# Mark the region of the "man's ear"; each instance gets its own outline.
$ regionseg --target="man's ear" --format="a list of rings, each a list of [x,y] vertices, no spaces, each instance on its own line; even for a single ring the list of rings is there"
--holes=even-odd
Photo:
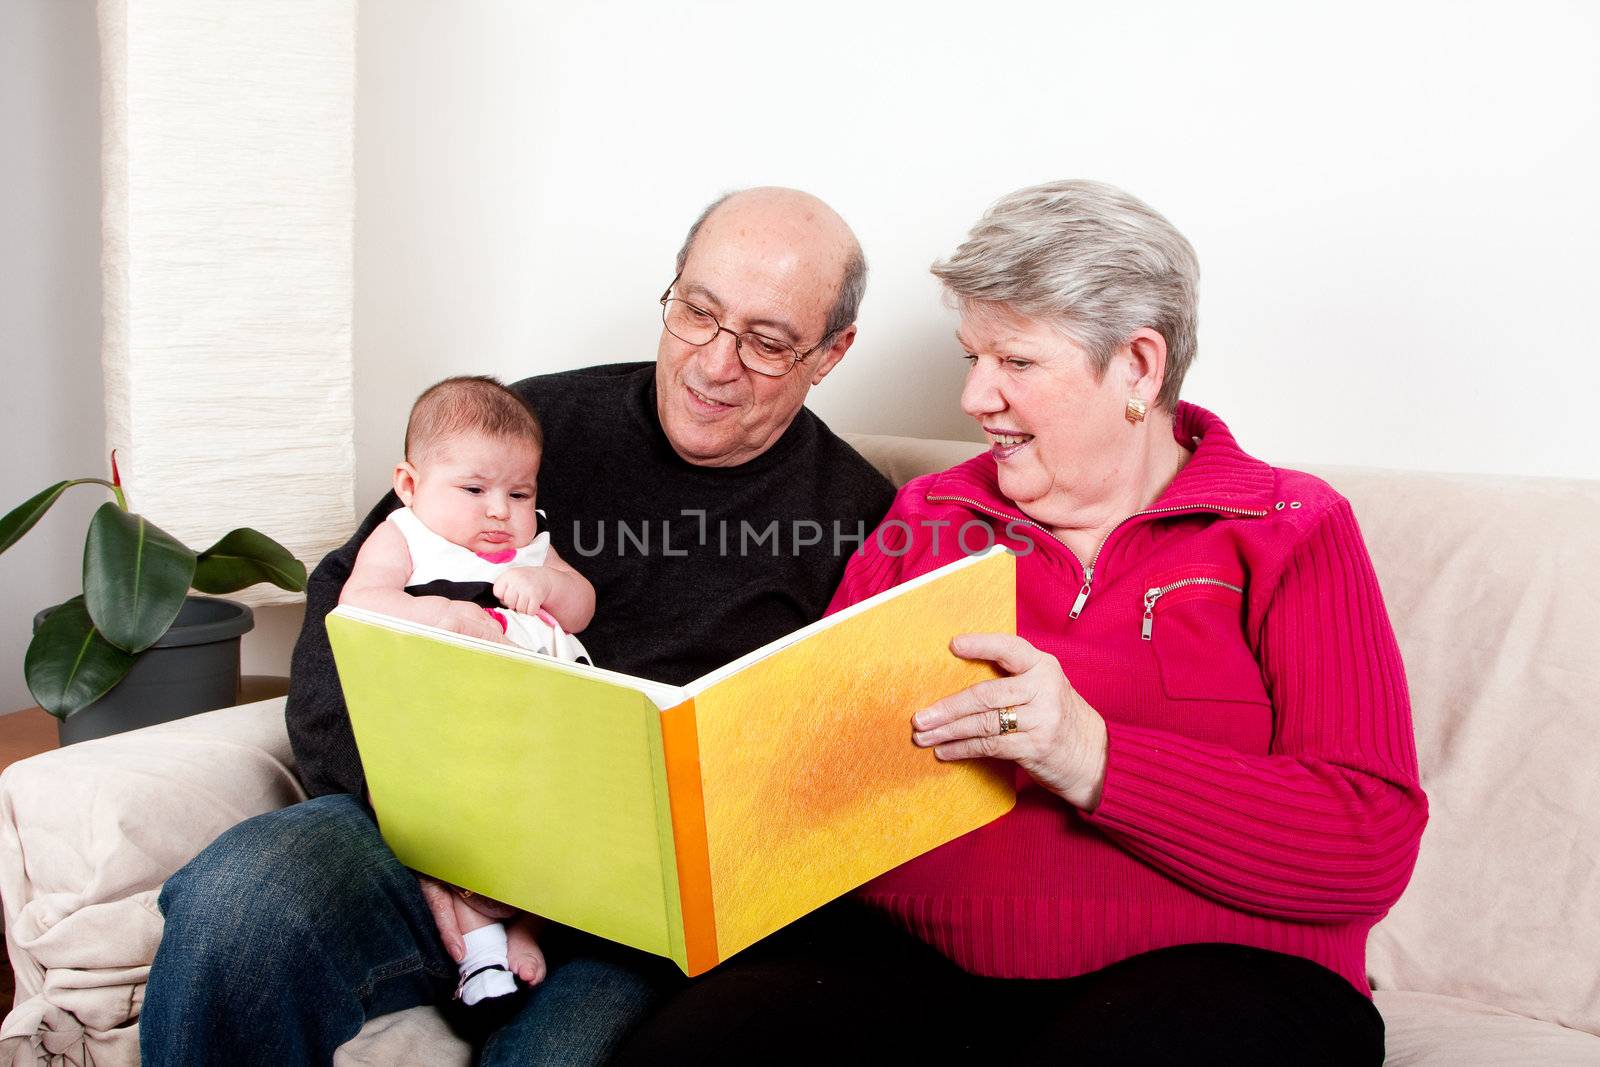
[[[394,490],[405,506],[409,507],[415,497],[417,478],[416,471],[413,465],[407,461],[403,461],[394,468],[392,484]]]
[[[813,368],[811,376],[811,385],[818,385],[844,357],[856,338],[857,330],[856,324],[852,324],[836,337]]]
[[[1167,345],[1164,337],[1158,330],[1142,328],[1133,333],[1126,344],[1127,362],[1123,372],[1126,377],[1124,385],[1128,398],[1138,397],[1153,407],[1164,381],[1167,358]]]

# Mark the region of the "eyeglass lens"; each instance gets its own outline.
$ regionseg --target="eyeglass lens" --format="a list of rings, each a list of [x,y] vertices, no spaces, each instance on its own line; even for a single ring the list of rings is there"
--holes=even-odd
[[[739,354],[742,362],[753,371],[770,375],[782,375],[799,359],[798,351],[786,343],[759,333],[748,331],[736,335]],[[671,298],[664,302],[663,313],[664,324],[673,335],[690,344],[698,346],[709,344],[723,328],[713,314],[677,298]]]

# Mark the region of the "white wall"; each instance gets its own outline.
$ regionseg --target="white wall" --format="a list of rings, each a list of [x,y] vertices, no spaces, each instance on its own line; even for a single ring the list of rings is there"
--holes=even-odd
[[[357,120],[356,327],[358,505],[364,508],[385,486],[411,396],[434,379],[461,370],[520,375],[655,352],[657,297],[685,226],[709,197],[761,181],[797,185],[829,198],[856,226],[874,269],[857,348],[812,401],[840,429],[954,436],[970,432],[954,405],[961,369],[927,264],[953,248],[988,201],[1025,183],[1084,175],[1118,182],[1164,210],[1197,244],[1205,270],[1201,356],[1185,392],[1227,417],[1247,447],[1270,459],[1600,477],[1600,454],[1580,420],[1600,399],[1600,364],[1588,319],[1599,285],[1600,214],[1590,187],[1600,185],[1600,8],[1568,3],[1355,5],[1018,3],[773,5],[367,0],[360,7]],[[87,0],[7,0],[0,14],[0,508],[58,478],[100,469],[98,85],[93,5]],[[0,563],[7,605],[52,604],[75,590],[82,525],[96,498],[83,489]],[[299,611],[270,609],[244,649],[247,672],[282,672]],[[0,711],[31,702],[20,682],[27,610],[0,612]]]
[[[64,478],[107,475],[101,357],[101,181],[100,46],[93,0],[5,0],[0,5],[0,457],[0,514],[46,486]],[[82,545],[89,514],[109,497],[103,489],[75,486],[28,536],[0,560],[0,715],[34,703],[24,683],[23,662],[34,611],[74,596],[81,590]],[[249,674],[285,674],[304,606],[295,604],[255,608],[256,628],[243,642],[242,667]]]
[[[105,476],[100,365],[98,57],[93,4],[43,0],[8,0],[0,5],[0,457],[0,514],[64,477]],[[0,714],[34,703],[23,682],[23,659],[34,610],[66,600],[81,589],[82,540],[89,514],[108,496],[96,487],[75,487],[24,540],[0,557]]]
[[[412,395],[447,372],[524,374],[614,359],[651,358],[659,328],[655,304],[684,229],[705,201],[728,188],[764,182],[798,185],[828,198],[857,228],[873,270],[856,349],[812,401],[837,428],[937,436],[969,434],[955,403],[962,368],[927,263],[952,249],[989,201],[1023,184],[1072,175],[1122,184],[1170,216],[1198,247],[1204,270],[1200,356],[1185,395],[1222,413],[1247,447],[1268,459],[1600,477],[1600,449],[1582,447],[1600,384],[1589,311],[1598,291],[1600,7],[1573,3],[1328,5],[1140,3],[787,4],[602,2],[570,4],[367,2],[361,8],[357,133],[357,484],[363,505],[384,488]]]

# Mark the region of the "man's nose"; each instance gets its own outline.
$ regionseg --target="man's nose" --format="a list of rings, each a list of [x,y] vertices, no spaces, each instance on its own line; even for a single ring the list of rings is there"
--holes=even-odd
[[[698,355],[701,368],[711,382],[726,382],[735,380],[743,375],[743,366],[739,356],[737,335],[724,327],[712,340],[698,349]]]

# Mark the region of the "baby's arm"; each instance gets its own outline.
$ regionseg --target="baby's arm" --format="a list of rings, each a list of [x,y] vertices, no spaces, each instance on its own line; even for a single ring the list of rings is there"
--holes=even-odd
[[[403,591],[412,563],[404,537],[390,522],[380,524],[362,545],[349,578],[342,589],[339,602],[384,614],[476,637],[504,643],[504,634],[487,612],[475,604],[436,596],[415,597]]]
[[[544,565],[535,567],[516,567],[506,570],[495,583],[494,593],[507,607],[523,614],[533,614],[542,608],[555,618],[567,633],[579,633],[591,622],[595,608],[596,597],[592,584],[563,560],[552,546],[548,551]]]

